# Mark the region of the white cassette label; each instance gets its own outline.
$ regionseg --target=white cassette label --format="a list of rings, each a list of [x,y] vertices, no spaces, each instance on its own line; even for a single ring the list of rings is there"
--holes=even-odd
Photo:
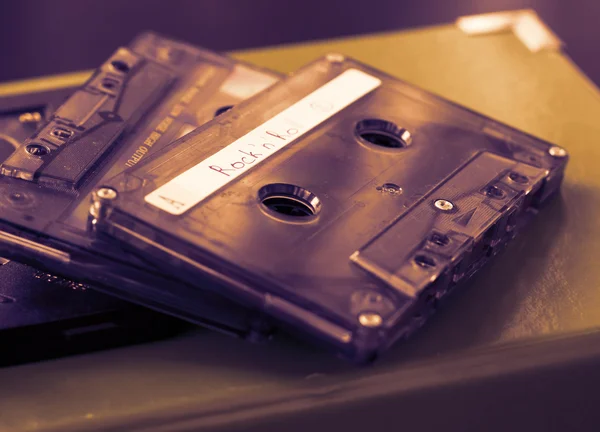
[[[182,214],[218,190],[294,141],[338,112],[380,86],[381,80],[357,69],[349,69],[253,130],[203,161],[172,179],[144,197],[146,202],[174,215]]]

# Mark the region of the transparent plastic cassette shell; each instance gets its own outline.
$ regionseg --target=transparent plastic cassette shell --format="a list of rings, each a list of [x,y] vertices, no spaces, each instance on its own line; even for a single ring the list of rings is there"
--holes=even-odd
[[[0,347],[0,367],[15,364],[83,352],[87,352],[156,339],[175,334],[184,328],[183,322],[173,318],[91,290],[83,284],[59,277],[4,258],[0,258]],[[64,88],[49,87],[44,92],[14,93],[9,97],[0,97],[0,160],[4,160],[49,118],[54,111],[78,87],[74,84]]]
[[[236,61],[232,59],[150,33],[143,33],[127,47],[119,48],[92,76],[82,87],[73,93],[39,129],[2,163],[0,181],[0,255],[94,286],[119,297],[226,332],[244,336],[252,332],[254,320],[246,309],[209,292],[203,292],[178,280],[174,275],[162,273],[152,264],[117,245],[103,241],[93,230],[93,221],[88,216],[92,191],[106,179],[140,163],[152,153],[278,80],[277,74]],[[191,310],[182,307],[175,292],[184,292],[194,300]]]
[[[360,363],[373,359],[395,341],[409,335],[424,323],[442,297],[466,280],[499,251],[559,188],[567,160],[566,151],[451,103],[340,55],[331,55],[309,65],[263,93],[185,137],[139,168],[127,171],[104,185],[115,194],[105,205],[100,230],[138,249],[141,255],[201,286],[208,280],[212,289],[246,306],[262,310],[292,328],[336,349],[340,354]],[[315,100],[316,93],[348,73],[380,81],[376,87],[304,131],[306,118],[286,118],[299,125],[297,131],[268,129],[309,99],[314,109],[330,109],[337,100]],[[212,172],[231,174],[241,164],[221,156],[257,131],[264,141],[251,141],[264,152],[280,145],[270,156],[195,202],[184,201],[216,178]],[[193,184],[180,184],[208,162],[220,158],[220,165],[213,165]],[[345,95],[358,91],[346,81],[337,91]],[[152,199],[167,189],[163,205]]]

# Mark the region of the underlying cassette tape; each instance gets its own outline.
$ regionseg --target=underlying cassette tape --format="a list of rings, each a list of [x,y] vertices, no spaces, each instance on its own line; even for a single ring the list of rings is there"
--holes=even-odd
[[[181,321],[90,290],[83,284],[64,279],[13,261],[0,258],[0,348],[0,366],[75,353],[85,352],[155,339],[173,334],[183,327]],[[0,98],[0,160],[4,160],[26,140],[76,88],[75,84],[58,88],[51,85],[42,92],[16,93]],[[18,87],[14,84],[1,86],[7,88]],[[22,88],[26,82],[18,82]]]
[[[111,199],[95,200],[102,210],[97,226],[107,234],[133,246],[147,258],[197,284],[210,279],[215,290],[249,307],[259,308],[283,323],[335,347],[341,354],[358,362],[368,361],[422,325],[439,300],[496,254],[559,188],[567,158],[566,151],[442,99],[340,55],[330,55],[307,66],[260,95],[178,141],[144,165],[121,174],[96,192]]]
[[[39,127],[51,114],[75,89],[75,87],[67,87],[63,89],[47,90],[41,94],[35,93],[24,95],[18,94],[14,94],[10,97],[0,98],[0,160],[4,161],[15,151],[19,148],[21,144],[35,132]]]
[[[116,295],[225,332],[246,336],[256,328],[262,329],[262,324],[256,325],[246,309],[213,294],[179,282],[170,274],[158,274],[156,266],[136,257],[117,245],[111,245],[89,233],[88,216],[91,191],[104,180],[142,162],[149,154],[167,146],[172,141],[277,81],[278,75],[186,44],[148,33],[137,37],[128,48],[120,48],[98,69],[82,88],[74,92],[39,130],[23,143],[1,166],[0,191],[0,252],[6,256],[99,288]],[[171,290],[184,292],[195,299],[192,311],[185,311]],[[139,298],[138,291],[144,292],[143,298]]]

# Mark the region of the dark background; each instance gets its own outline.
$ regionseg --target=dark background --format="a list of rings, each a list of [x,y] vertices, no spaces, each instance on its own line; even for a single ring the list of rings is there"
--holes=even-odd
[[[117,46],[126,44],[140,30],[153,30],[215,50],[233,50],[357,34],[404,29],[420,26],[452,22],[457,16],[509,9],[533,8],[566,43],[568,53],[596,83],[600,84],[600,0],[317,0],[32,0],[0,0],[0,81],[11,80],[97,67]]]

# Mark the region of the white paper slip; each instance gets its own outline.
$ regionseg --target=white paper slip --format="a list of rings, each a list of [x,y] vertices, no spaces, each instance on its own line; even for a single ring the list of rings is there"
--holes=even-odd
[[[191,168],[175,177],[145,197],[146,202],[174,215],[180,215],[235,179],[259,164],[335,114],[380,86],[381,80],[356,69],[349,69],[234,142]]]

